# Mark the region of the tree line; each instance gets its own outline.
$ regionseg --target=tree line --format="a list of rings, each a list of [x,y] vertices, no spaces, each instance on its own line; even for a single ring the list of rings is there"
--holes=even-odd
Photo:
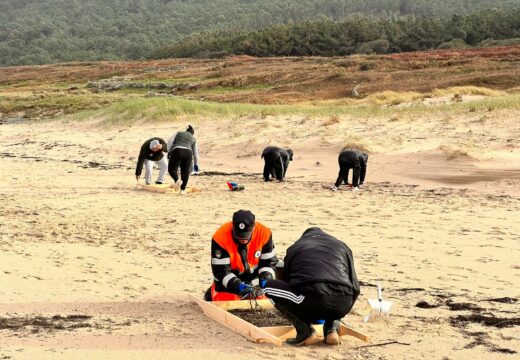
[[[343,56],[357,53],[370,54],[381,54],[412,51],[480,46],[520,44],[520,7],[506,11],[488,9],[469,15],[453,15],[447,18],[411,15],[403,17],[386,18],[366,17],[356,17],[340,22],[334,22],[330,20],[308,21],[291,24],[277,25],[257,31],[248,31],[208,32],[194,35],[167,47],[156,50],[151,56],[152,58],[185,57],[220,57],[230,55],[248,55],[261,57],[270,56]]]
[[[292,30],[291,41],[299,41],[295,33],[317,26],[323,31],[324,44],[317,47],[330,47],[327,41],[336,37],[335,33],[326,34],[334,29],[330,21],[339,21],[366,16],[389,19],[410,15],[421,16],[450,17],[454,14],[465,15],[488,7],[513,8],[519,0],[204,0],[1,0],[0,5],[0,65],[22,65],[74,61],[131,59],[145,59],[156,49],[161,48],[194,34],[200,34],[187,41],[204,41],[210,37],[218,43],[237,34],[242,38],[259,40],[242,32],[267,28],[274,25],[281,25],[264,31],[266,37],[272,31]],[[381,20],[355,20],[364,26]],[[362,36],[377,39],[367,31],[362,31]],[[292,49],[292,53],[309,53],[302,50]],[[272,53],[257,48],[256,53]],[[306,23],[298,24],[302,21],[318,21],[318,23]],[[229,51],[231,47],[225,46],[223,51]],[[389,38],[390,47],[394,46]],[[215,45],[215,49],[223,46]]]

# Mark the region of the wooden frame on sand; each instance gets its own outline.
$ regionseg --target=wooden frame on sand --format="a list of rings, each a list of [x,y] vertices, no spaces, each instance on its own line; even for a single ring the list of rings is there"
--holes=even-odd
[[[178,193],[180,189],[179,187],[174,185],[175,184],[152,184],[148,185],[144,184],[140,184],[140,189],[145,191],[159,193]],[[200,192],[200,189],[196,188],[186,188],[186,193],[191,193]]]
[[[290,326],[262,327],[258,327],[228,312],[228,310],[242,309],[246,309],[250,308],[250,302],[246,300],[244,301],[222,301],[208,302],[190,294],[190,298],[196,302],[201,308],[205,315],[256,343],[271,343],[277,346],[282,346],[284,340],[291,337],[295,337],[296,333],[294,327]],[[357,338],[365,342],[370,341],[368,336],[341,323],[339,331],[339,336],[349,335]],[[273,308],[272,303],[268,300],[257,300],[258,304],[265,309],[269,309]],[[322,335],[322,325],[313,325],[318,335]]]

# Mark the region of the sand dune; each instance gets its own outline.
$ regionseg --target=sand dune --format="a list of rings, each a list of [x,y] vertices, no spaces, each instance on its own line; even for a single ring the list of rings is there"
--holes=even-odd
[[[133,175],[139,145],[150,136],[168,136],[186,123],[141,124],[125,128],[101,128],[94,123],[71,123],[13,124],[0,126],[0,358],[168,358],[185,359],[263,357],[270,359],[401,359],[466,359],[471,358],[510,359],[520,352],[518,328],[520,267],[519,184],[520,156],[517,143],[506,142],[520,132],[513,113],[495,120],[464,138],[469,151],[448,161],[460,135],[471,119],[455,123],[439,135],[440,121],[414,120],[416,126],[381,119],[359,124],[348,118],[332,128],[322,126],[323,119],[287,118],[244,119],[242,124],[199,119],[194,124],[201,148],[201,175],[190,178],[190,186],[201,191],[184,196],[141,191]],[[256,345],[205,318],[194,304],[187,300],[186,294],[201,294],[211,282],[209,246],[212,233],[239,208],[253,209],[259,220],[272,228],[279,256],[308,226],[319,226],[348,243],[354,252],[358,275],[363,284],[361,297],[347,322],[372,336],[372,345],[393,340],[403,343],[371,348],[350,338],[334,349],[319,345],[302,349]],[[357,194],[345,188],[335,194],[329,190],[337,174],[337,152],[352,138],[371,149],[366,186]],[[263,183],[261,149],[268,144],[288,145],[296,151],[285,183]],[[389,321],[364,324],[361,319],[367,298],[375,295],[375,285],[381,280],[387,297],[395,303]],[[245,192],[227,192],[226,180],[234,180],[246,186]],[[485,133],[484,145],[478,142]]]

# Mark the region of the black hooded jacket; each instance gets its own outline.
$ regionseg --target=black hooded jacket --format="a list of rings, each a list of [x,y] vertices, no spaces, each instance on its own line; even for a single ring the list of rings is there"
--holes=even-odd
[[[269,146],[264,149],[261,158],[264,158],[269,161],[273,161],[273,162],[280,158],[285,162],[292,161],[293,159],[293,151],[290,149],[284,149],[279,147],[273,146]]]
[[[339,154],[338,158],[339,164],[343,163],[348,164],[350,168],[366,168],[368,160],[368,154],[357,150],[344,150]]]
[[[347,293],[357,298],[360,292],[360,288],[354,267],[352,250],[344,243],[314,226],[306,230],[300,239],[287,249],[286,256],[284,260],[284,280],[294,288],[306,293],[310,288],[313,293],[328,295],[335,291]]]
[[[143,165],[145,160],[160,161],[164,156],[163,152],[166,153],[167,151],[167,145],[163,139],[156,137],[154,137],[147,140],[141,147],[136,167],[135,175],[140,176],[142,172]],[[150,148],[150,143],[157,139],[162,146],[162,151],[153,152]]]

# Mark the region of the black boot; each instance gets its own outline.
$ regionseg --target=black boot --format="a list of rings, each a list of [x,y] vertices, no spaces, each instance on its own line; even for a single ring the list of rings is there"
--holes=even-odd
[[[340,326],[340,321],[338,320],[331,321],[327,320],[323,326],[323,329],[324,343],[330,345],[337,345],[340,343],[339,339],[339,335],[338,331]]]
[[[309,345],[315,342],[317,338],[316,333],[309,323],[306,323],[284,307],[279,305],[280,304],[275,304],[275,308],[279,311],[292,323],[295,328],[297,333],[296,338],[290,338],[286,340],[286,344],[293,346],[302,346]]]

